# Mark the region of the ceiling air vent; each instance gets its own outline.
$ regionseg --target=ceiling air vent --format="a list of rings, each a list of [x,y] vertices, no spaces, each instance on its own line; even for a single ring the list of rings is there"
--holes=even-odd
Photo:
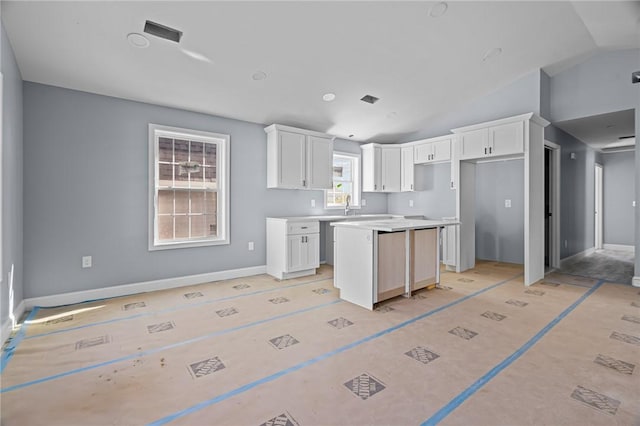
[[[145,24],[144,31],[149,34],[174,42],[179,43],[183,33],[175,29],[147,20]]]
[[[361,98],[361,101],[372,104],[376,103],[376,102],[380,99],[371,95],[366,95]]]

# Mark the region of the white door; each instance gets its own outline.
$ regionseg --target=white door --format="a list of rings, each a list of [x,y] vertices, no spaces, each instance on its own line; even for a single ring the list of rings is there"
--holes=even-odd
[[[279,186],[290,188],[301,188],[306,186],[305,177],[306,169],[306,136],[302,134],[280,131],[279,134],[278,153],[279,162]]]
[[[596,164],[595,167],[595,234],[595,249],[603,249],[603,216],[602,212],[603,208],[603,168],[601,164]]]
[[[333,184],[333,143],[332,139],[313,136],[308,137],[309,142],[307,146],[308,151],[307,180],[308,178],[307,187],[313,189],[331,189]]]

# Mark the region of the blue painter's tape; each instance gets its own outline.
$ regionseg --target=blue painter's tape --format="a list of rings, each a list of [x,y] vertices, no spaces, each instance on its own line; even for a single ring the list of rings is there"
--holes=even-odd
[[[504,284],[522,275],[518,274],[512,278],[497,283],[458,299],[454,301],[410,319],[391,327],[343,346],[333,351],[328,352],[293,366],[252,382],[208,400],[203,401],[193,406],[160,419],[149,424],[149,426],[158,426],[163,425],[217,403],[252,389],[258,386],[275,380],[283,376],[294,372],[346,351],[353,348],[402,328],[463,302]]]
[[[600,280],[575,302],[567,308],[522,346],[508,357],[494,367],[489,371],[438,411],[428,419],[422,423],[422,426],[432,426],[437,424],[445,418],[459,406],[498,374],[510,365],[527,351],[555,326],[587,298],[597,290],[604,282],[604,280]]]
[[[325,278],[279,287],[251,292],[232,296],[228,296],[220,298],[207,300],[202,302],[188,304],[164,309],[158,311],[135,314],[124,317],[108,320],[91,323],[44,333],[37,334],[30,336],[24,338],[30,339],[77,330],[80,329],[119,322],[149,316],[153,316],[164,313],[177,311],[179,310],[201,306],[218,302],[232,300],[249,296],[274,292],[279,290],[307,285],[331,279],[332,277]],[[98,300],[107,300],[105,299],[95,299]],[[64,306],[71,306],[69,305],[61,305]]]
[[[218,331],[208,334],[183,341],[121,357],[100,363],[49,376],[20,384],[1,389],[0,393],[10,392],[30,386],[50,381],[91,370],[116,363],[154,354],[160,352],[182,346],[230,333],[284,318],[311,311],[342,302],[342,300],[333,300],[331,302],[294,311],[235,327]]]
[[[3,372],[7,364],[13,355],[17,347],[24,338],[28,324],[35,316],[39,310],[39,307],[34,307],[21,326],[20,329],[14,338],[10,341],[8,345],[3,352],[0,361],[0,373]]]

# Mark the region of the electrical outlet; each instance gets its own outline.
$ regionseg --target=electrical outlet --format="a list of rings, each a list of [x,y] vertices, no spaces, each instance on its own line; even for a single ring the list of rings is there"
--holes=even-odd
[[[311,206],[312,208],[316,206],[316,201],[315,199],[311,199]]]
[[[509,199],[505,199],[505,208],[511,208],[511,200]]]
[[[413,207],[414,206],[414,202],[413,200],[409,200],[409,207]]]
[[[82,268],[91,268],[92,266],[92,256],[83,256],[82,259]]]
[[[362,199],[361,202],[361,204],[363,207],[367,205],[366,200],[367,199]]]
[[[635,207],[636,205],[636,201],[632,201],[632,207]]]
[[[252,241],[248,242],[248,249],[249,251],[253,251],[254,249],[254,243],[255,242]]]

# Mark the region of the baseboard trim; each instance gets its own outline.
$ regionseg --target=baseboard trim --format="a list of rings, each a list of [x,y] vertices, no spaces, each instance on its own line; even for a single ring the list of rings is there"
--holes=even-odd
[[[13,325],[11,319],[12,318],[8,318],[2,325],[0,332],[0,340],[4,346],[4,344],[10,336],[13,330]],[[16,323],[20,320],[24,313],[26,308],[26,304],[23,299],[14,310],[13,314],[16,321]]]
[[[66,305],[101,299],[124,296],[153,291],[182,287],[215,281],[239,278],[266,273],[266,265],[229,270],[172,278],[149,281],[82,291],[24,299],[25,308],[30,309],[36,306],[45,307],[50,307]]]
[[[583,251],[570,256],[564,258],[560,260],[560,267],[561,269],[565,266],[567,262],[581,258],[589,255],[594,253],[595,251],[595,247],[591,247]]]
[[[603,244],[603,249],[622,251],[631,252],[635,252],[635,246],[631,245],[610,244]]]
[[[634,276],[632,279],[632,286],[636,287],[640,287],[640,276]]]

